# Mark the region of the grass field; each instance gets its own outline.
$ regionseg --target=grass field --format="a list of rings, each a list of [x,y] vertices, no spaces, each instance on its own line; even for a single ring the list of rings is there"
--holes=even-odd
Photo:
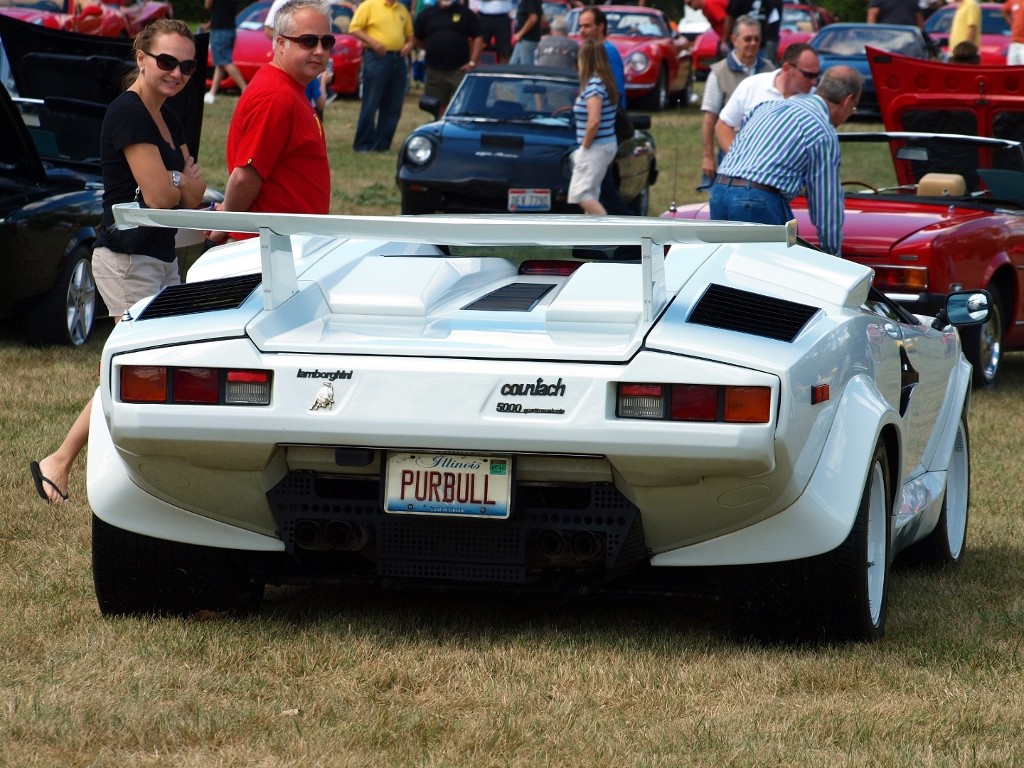
[[[1008,356],[999,388],[975,393],[970,422],[973,446],[972,516],[965,562],[947,570],[895,569],[887,638],[874,646],[763,648],[737,644],[713,609],[666,601],[568,602],[470,595],[350,594],[330,589],[271,591],[261,615],[251,620],[102,619],[90,582],[90,520],[82,464],[72,479],[70,504],[51,508],[35,497],[26,465],[56,446],[94,385],[107,321],[84,350],[25,348],[13,332],[0,333],[2,451],[0,465],[0,766],[473,766],[1010,766],[1024,763],[1024,543],[1020,469],[1024,355]],[[356,161],[347,150],[356,104],[333,104],[327,122],[334,148],[336,211],[376,213],[397,211],[393,155]],[[696,177],[695,115],[657,117],[663,172],[652,211],[669,202],[672,134],[679,133],[689,191]],[[234,100],[216,104],[202,161],[215,185],[223,139],[213,129]],[[420,117],[407,108],[409,126]]]

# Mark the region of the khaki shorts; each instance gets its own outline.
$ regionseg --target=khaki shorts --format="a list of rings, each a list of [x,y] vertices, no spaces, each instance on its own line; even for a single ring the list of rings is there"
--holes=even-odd
[[[111,316],[119,317],[134,304],[159,292],[162,288],[181,283],[177,261],[165,262],[155,258],[138,254],[130,255],[117,253],[105,247],[96,247],[93,252],[92,267],[97,288]]]
[[[584,201],[598,199],[601,184],[609,167],[614,160],[617,152],[618,144],[614,142],[594,143],[589,149],[585,149],[581,146],[573,153],[573,170],[567,197],[568,203],[579,203]]]
[[[465,71],[459,70],[447,71],[427,67],[424,88],[424,95],[431,96],[439,99],[444,104],[448,104],[465,75]]]

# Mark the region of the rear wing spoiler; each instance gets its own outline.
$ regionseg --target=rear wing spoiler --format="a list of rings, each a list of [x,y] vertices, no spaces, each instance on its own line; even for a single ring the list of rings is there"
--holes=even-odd
[[[580,215],[533,215],[525,214],[396,216],[359,216],[257,213],[202,210],[173,210],[140,208],[136,202],[113,205],[114,221],[120,229],[149,226],[259,234],[263,286],[264,310],[273,311],[298,290],[291,240],[292,235],[321,236],[460,246],[510,245],[595,246],[640,245],[643,287],[643,321],[651,322],[666,304],[663,246],[678,243],[729,243],[784,242],[789,246],[796,244],[797,226],[795,220],[781,226],[726,222],[633,217],[592,217]]]

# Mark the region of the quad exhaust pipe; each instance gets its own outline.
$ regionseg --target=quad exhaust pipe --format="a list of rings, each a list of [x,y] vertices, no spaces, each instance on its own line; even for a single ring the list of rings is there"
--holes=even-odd
[[[296,545],[304,549],[324,551],[330,550],[347,551],[358,551],[366,546],[370,539],[370,532],[365,524],[334,520],[330,521],[301,520],[296,522],[293,537]]]
[[[571,531],[552,529],[545,529],[538,534],[535,545],[538,553],[548,561],[588,562],[600,559],[605,554],[605,546],[604,541],[597,533],[586,530]]]

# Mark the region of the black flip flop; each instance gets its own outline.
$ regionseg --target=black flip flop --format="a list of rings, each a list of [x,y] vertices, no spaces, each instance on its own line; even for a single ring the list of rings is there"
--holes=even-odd
[[[51,480],[42,474],[39,464],[35,460],[30,463],[30,470],[37,492],[42,499],[50,503],[51,501],[44,487],[44,483],[49,485],[58,493],[62,500],[68,500],[69,494],[65,493]]]

